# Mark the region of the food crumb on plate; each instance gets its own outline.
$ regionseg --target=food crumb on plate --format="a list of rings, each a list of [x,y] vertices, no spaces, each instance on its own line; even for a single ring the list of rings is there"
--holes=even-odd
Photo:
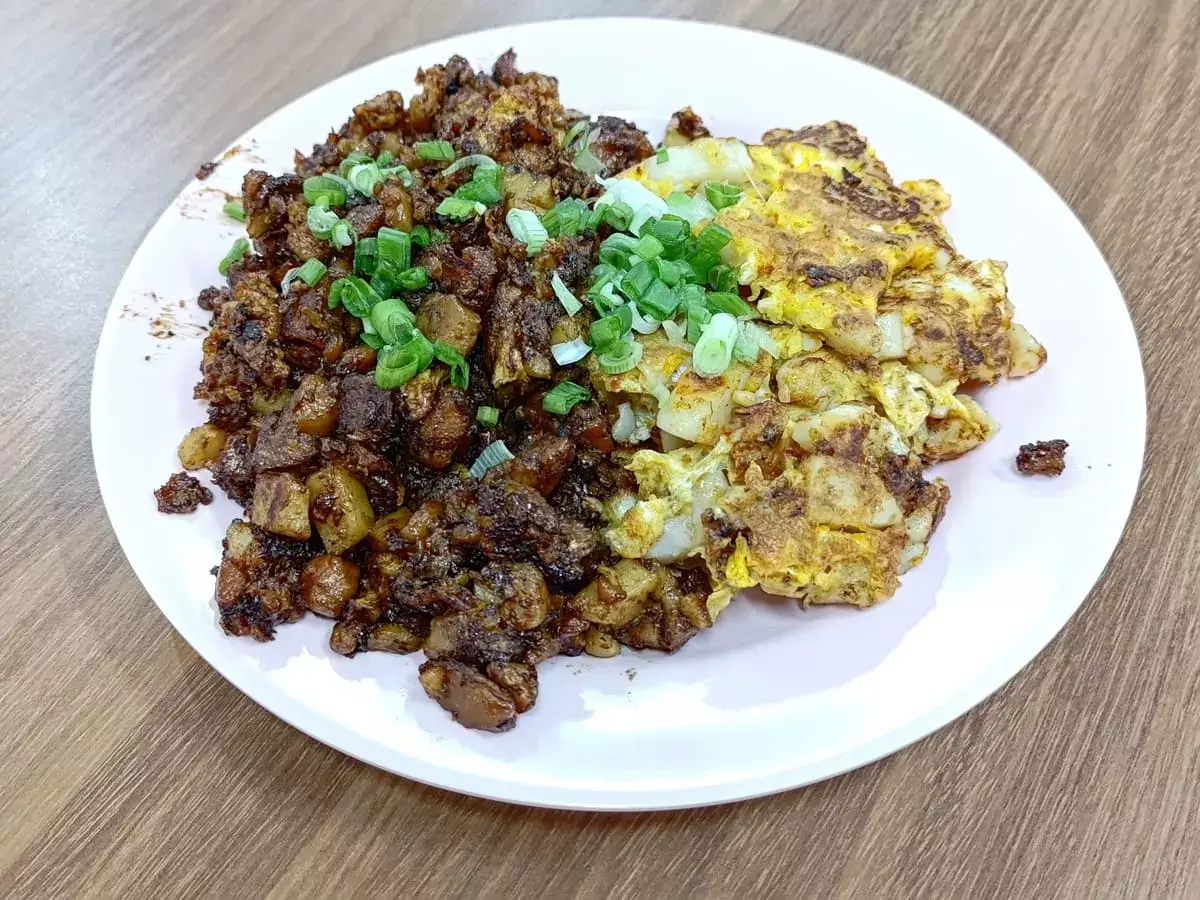
[[[1016,457],[1016,467],[1019,472],[1026,475],[1043,475],[1056,476],[1061,475],[1065,468],[1065,453],[1069,445],[1067,441],[1060,439],[1022,444]]]

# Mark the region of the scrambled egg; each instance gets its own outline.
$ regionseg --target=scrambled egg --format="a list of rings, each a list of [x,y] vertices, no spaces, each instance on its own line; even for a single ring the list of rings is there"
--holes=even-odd
[[[708,568],[715,587],[707,606],[714,617],[738,591],[752,587],[809,602],[871,606],[896,592],[899,575],[921,561],[950,496],[944,481],[923,477],[923,466],[965,454],[995,434],[997,423],[964,389],[1034,372],[1045,362],[1045,350],[1014,320],[1001,262],[966,260],[957,253],[939,218],[949,205],[949,195],[933,180],[896,183],[865,140],[849,125],[831,123],[795,131],[771,130],[758,145],[707,137],[671,149],[665,162],[652,157],[624,174],[664,199],[673,191],[696,192],[707,180],[734,183],[743,189],[740,201],[719,211],[715,220],[732,234],[725,261],[734,266],[773,344],[751,364],[735,362],[719,377],[701,378],[691,367],[691,346],[659,332],[636,336],[645,349],[637,367],[619,376],[592,371],[593,387],[614,406],[625,403],[658,426],[656,449],[639,449],[629,461],[639,492],[610,504],[608,544],[620,557],[670,562],[692,559]]]

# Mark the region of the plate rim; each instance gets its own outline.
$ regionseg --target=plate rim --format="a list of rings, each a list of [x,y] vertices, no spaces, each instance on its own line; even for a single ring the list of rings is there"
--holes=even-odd
[[[995,661],[950,698],[918,716],[839,755],[835,764],[819,775],[795,777],[804,766],[712,784],[608,793],[589,788],[573,788],[565,798],[559,788],[467,774],[458,769],[436,767],[412,756],[402,756],[406,771],[368,752],[373,745],[317,710],[287,695],[268,681],[249,677],[247,671],[220,665],[206,647],[198,646],[167,605],[160,603],[135,565],[129,547],[133,533],[121,530],[117,489],[102,464],[106,452],[95,424],[105,402],[104,386],[112,377],[112,367],[102,368],[102,361],[114,351],[111,327],[131,273],[147,241],[171,213],[176,196],[144,232],[117,285],[106,312],[94,357],[89,405],[89,431],[95,472],[106,514],[127,562],[145,591],[177,633],[210,667],[263,709],[317,741],[369,765],[414,781],[478,798],[545,808],[602,811],[641,811],[692,808],[750,799],[799,788],[841,775],[899,751],[956,721],[1021,674],[1061,633],[1067,622],[1090,601],[1099,582],[1106,576],[1130,526],[1132,511],[1140,496],[1145,472],[1148,397],[1142,348],[1121,285],[1099,246],[1074,210],[1036,168],[978,121],[927,90],[862,60],[809,43],[757,29],[665,17],[625,17],[599,16],[533,21],[459,33],[413,45],[374,59],[316,85],[255,122],[229,145],[234,146],[328,86],[400,56],[487,35],[500,38],[545,29],[579,27],[597,23],[731,32],[745,38],[784,45],[781,49],[831,57],[868,71],[870,75],[918,92],[1001,148],[1034,176],[1071,216],[1088,241],[1122,303],[1125,325],[1137,351],[1137,370],[1141,398],[1137,468],[1137,477],[1123,512],[1123,524],[1106,560],[1079,603],[1059,617],[1040,620],[1035,638],[1026,629],[1010,654]],[[1011,669],[1011,658],[1024,657],[1024,662]]]

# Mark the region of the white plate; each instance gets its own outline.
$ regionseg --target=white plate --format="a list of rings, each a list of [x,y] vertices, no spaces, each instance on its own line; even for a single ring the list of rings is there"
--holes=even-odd
[[[887,755],[954,719],[1011,678],[1050,640],[1085,599],[1120,537],[1138,482],[1145,432],[1144,382],[1136,339],[1118,287],[1085,229],[1044,181],[1001,142],[965,117],[918,89],[852,60],[781,38],[694,23],[613,19],[540,23],[457,37],[403,53],[346,75],[282,109],[248,132],[236,153],[206,183],[191,183],[148,233],[117,290],[98,349],[92,396],[93,449],[103,497],[120,542],[145,587],[177,630],[214,668],[270,711],[321,741],[386,770],[465,793],[536,805],[602,809],[671,808],[746,798],[810,783]],[[673,110],[690,103],[716,132],[755,140],[764,129],[843,119],[863,130],[897,178],[937,177],[954,197],[946,223],[967,256],[1007,259],[1010,293],[1021,319],[1048,348],[1051,362],[1036,376],[988,390],[982,400],[1003,426],[990,444],[938,471],[953,487],[953,499],[927,559],[893,599],[867,612],[838,609],[801,610],[791,603],[743,599],[674,657],[626,652],[612,660],[558,658],[543,667],[539,705],[504,736],[465,731],[424,695],[415,678],[419,658],[373,653],[346,660],[327,650],[328,622],[314,617],[281,629],[271,645],[225,637],[217,627],[209,569],[218,561],[224,528],[238,510],[224,497],[190,517],[159,516],[150,492],[178,467],[174,448],[187,428],[204,420],[204,408],[190,398],[200,358],[199,312],[191,300],[217,278],[215,267],[238,230],[219,215],[222,199],[207,187],[237,188],[252,162],[274,171],[289,167],[294,147],[308,148],[362,100],[391,87],[411,95],[415,70],[457,53],[484,67],[512,45],[522,67],[555,74],[567,105],[631,117],[656,136]],[[1068,472],[1058,480],[1021,478],[1012,468],[1019,443],[1060,437],[1070,440]]]

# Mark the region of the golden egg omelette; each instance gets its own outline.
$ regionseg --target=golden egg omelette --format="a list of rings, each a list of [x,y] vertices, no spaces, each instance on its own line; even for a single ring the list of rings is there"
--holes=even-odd
[[[642,352],[635,368],[613,376],[590,364],[591,384],[618,416],[614,435],[637,482],[637,494],[617,495],[608,505],[607,543],[621,558],[706,565],[714,585],[707,608],[714,619],[737,592],[753,587],[810,604],[874,605],[897,591],[900,575],[921,561],[950,497],[946,482],[923,475],[927,465],[963,455],[995,434],[998,425],[968,391],[1000,380],[1032,374],[1047,360],[1043,347],[1014,319],[1001,261],[969,261],[958,254],[941,218],[951,199],[935,180],[895,182],[866,140],[850,125],[833,122],[794,130],[771,130],[756,144],[671,131],[661,152],[620,175],[662,198],[699,195],[713,182],[735,186],[741,196],[711,216],[730,236],[722,253],[754,315],[745,317],[759,336],[758,353],[736,359],[717,376],[698,373],[691,343],[675,327],[634,335]]]

